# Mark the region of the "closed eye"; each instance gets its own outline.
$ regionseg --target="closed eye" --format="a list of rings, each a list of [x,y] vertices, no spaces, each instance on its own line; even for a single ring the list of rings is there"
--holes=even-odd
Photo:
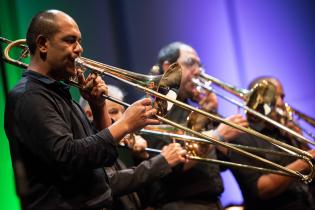
[[[73,44],[77,42],[77,40],[80,44],[81,43],[81,39],[77,39],[77,37],[75,36],[67,36],[62,40],[70,44]]]
[[[118,110],[114,109],[112,109],[107,112],[110,114],[117,114],[118,112]]]

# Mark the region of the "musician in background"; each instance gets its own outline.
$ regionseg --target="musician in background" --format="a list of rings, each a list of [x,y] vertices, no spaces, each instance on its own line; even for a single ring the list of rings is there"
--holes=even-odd
[[[142,209],[146,206],[142,205],[141,201],[136,192],[140,190],[145,190],[146,186],[151,184],[155,180],[162,178],[171,172],[172,168],[181,162],[185,162],[185,156],[186,152],[177,142],[164,147],[159,155],[147,160],[139,162],[141,163],[135,167],[127,168],[125,164],[119,158],[112,167],[106,167],[106,172],[109,178],[110,187],[111,187],[114,200],[113,204],[108,208],[112,210],[131,210]],[[129,134],[129,135],[122,139],[120,143],[129,147],[137,158],[142,160],[148,158],[148,154],[145,150],[147,146],[147,141],[138,135]],[[114,121],[117,121],[122,118],[125,111],[125,108],[121,105],[106,99],[106,104],[110,118]],[[113,97],[121,101],[124,99],[124,93],[117,87],[112,85],[108,85],[108,90],[109,96]],[[90,114],[92,110],[82,97],[79,102],[81,106],[90,120],[92,121],[94,117]]]
[[[283,86],[279,80],[277,78],[268,76],[262,76],[255,79],[249,84],[249,89],[253,88],[255,84],[259,83],[260,81],[265,80],[273,84],[276,89],[276,102],[274,111],[271,114],[271,118],[282,124],[287,127],[296,132],[302,135],[302,131],[300,127],[294,122],[290,118],[290,114],[286,108],[284,100],[285,96]],[[308,145],[304,142],[298,141],[291,136],[287,132],[283,131],[281,131],[284,136],[286,136],[291,139],[291,145],[296,146],[301,149],[305,150],[309,150],[310,149]],[[267,123],[266,126],[270,126]]]
[[[158,209],[169,210],[191,210],[195,209],[206,210],[221,210],[220,196],[223,191],[223,184],[220,175],[220,168],[218,165],[195,161],[191,160],[187,163],[179,165],[171,174],[163,178],[161,182],[155,185],[148,197],[154,207]],[[152,74],[163,74],[173,62],[178,62],[182,69],[182,77],[177,99],[188,104],[196,97],[196,88],[191,79],[199,76],[201,65],[200,59],[196,51],[189,45],[179,42],[174,42],[161,49],[158,56],[158,64],[159,68],[153,70]],[[190,114],[190,112],[174,105],[166,117],[171,120],[186,125],[187,118]],[[224,125],[220,125],[215,131],[210,134],[215,138],[222,140],[230,138],[239,135],[239,131]],[[204,157],[217,159],[221,152],[215,147],[209,146],[204,151]],[[148,141],[149,147],[160,148],[172,142],[170,139],[163,138],[159,138],[159,141]],[[216,108],[216,103],[210,104],[214,100],[205,100],[201,107],[209,111]],[[243,126],[247,126],[247,123],[241,116],[237,115],[228,119]],[[206,129],[207,125],[202,129]]]
[[[308,185],[294,178],[268,173],[270,174],[264,174],[253,170],[231,169],[241,189],[244,199],[245,210],[261,210],[265,209],[272,210],[311,210],[315,209],[313,199],[309,189]],[[308,166],[304,161],[285,156],[277,156],[266,153],[261,156],[267,159],[277,163],[295,171],[306,172],[308,171]],[[278,140],[281,140],[288,144],[295,146],[299,146],[296,141],[292,141],[291,137],[286,134],[286,135],[277,128],[266,123],[263,123],[264,127],[256,126],[250,121],[250,127],[258,129],[262,133]],[[231,143],[278,151],[283,151],[278,148],[266,142],[247,134],[243,134],[238,137],[231,140]],[[275,108],[284,109],[284,92],[280,81],[272,77],[260,77],[252,82],[249,88],[255,87],[253,86],[263,80],[271,81],[270,85],[274,85],[276,89],[276,101]],[[234,152],[229,151],[228,157],[234,162],[245,164],[261,166],[257,162],[249,158],[240,155]],[[281,117],[274,110],[270,115],[275,121],[280,121]],[[310,153],[314,158],[315,154],[315,150],[309,150]]]

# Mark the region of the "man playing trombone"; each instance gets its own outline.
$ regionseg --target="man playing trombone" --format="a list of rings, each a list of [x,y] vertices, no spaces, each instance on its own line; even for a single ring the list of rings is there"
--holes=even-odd
[[[116,160],[117,156],[116,145],[124,135],[150,124],[158,124],[158,120],[151,118],[157,111],[151,108],[151,99],[144,99],[136,102],[126,110],[122,118],[112,125],[107,113],[105,101],[102,95],[107,93],[107,88],[103,80],[97,75],[90,75],[86,80],[79,74],[79,85],[88,87],[81,90],[81,94],[88,101],[93,113],[95,129],[91,125],[82,110],[71,98],[68,85],[63,83],[79,73],[74,64],[75,58],[79,57],[83,51],[81,44],[81,34],[76,22],[68,15],[58,10],[47,10],[36,15],[29,26],[27,34],[27,43],[31,56],[30,63],[21,80],[9,94],[6,102],[5,119],[5,130],[9,141],[17,186],[17,192],[21,199],[22,209],[44,209],[48,210],[63,209],[100,209],[108,206],[112,201],[111,191],[108,185],[108,178],[103,168],[105,166],[111,166]]]
[[[223,184],[220,175],[220,168],[218,165],[194,161],[191,160],[177,168],[169,175],[162,179],[158,188],[152,190],[157,194],[151,197],[157,198],[153,201],[155,208],[166,210],[170,209],[174,210],[185,209],[190,210],[194,209],[209,210],[215,210],[222,209],[220,201],[220,196],[223,191]],[[201,66],[200,59],[197,53],[191,46],[178,42],[174,42],[162,48],[158,56],[158,71],[154,70],[153,74],[160,74],[167,70],[171,63],[178,62],[182,70],[182,78],[177,99],[186,103],[190,103],[189,101],[195,97],[195,87],[191,79],[199,76]],[[186,124],[187,116],[191,113],[186,110],[179,108],[174,105],[166,117],[181,124]],[[239,135],[240,131],[221,124],[216,131],[211,134],[214,138],[230,138]],[[209,147],[203,155],[209,158],[218,158],[220,151],[215,147]],[[149,141],[149,147],[159,148],[171,142],[165,138],[160,141]],[[247,122],[240,116],[234,116],[229,119],[243,126],[247,126]],[[208,103],[204,103],[203,106],[206,107]]]
[[[232,169],[232,171],[241,189],[244,199],[245,210],[261,210],[265,209],[272,210],[293,210],[297,209],[302,210],[311,210],[315,209],[314,202],[311,194],[308,185],[291,177],[283,176],[269,173],[265,174],[255,171],[250,170]],[[298,147],[305,144],[301,144],[287,134],[270,124],[262,121],[257,122],[255,118],[255,120],[250,120],[250,126],[255,129],[265,134],[289,144]],[[283,116],[280,116],[275,110],[280,109],[284,110],[284,93],[283,88],[279,80],[271,77],[261,77],[251,82],[250,89],[263,80],[270,81],[269,85],[274,85],[276,90],[276,102],[274,110],[270,115],[272,119],[280,122]],[[303,160],[295,160],[291,157],[287,156],[279,156],[268,153],[262,154],[265,158],[282,165],[286,165],[287,168],[302,172],[308,169],[308,165]],[[277,151],[282,151],[269,143],[243,133],[242,135],[230,141],[232,143]],[[255,164],[255,161],[249,158],[240,155],[229,150],[229,159],[235,162],[246,164]],[[315,151],[309,149],[309,153],[314,157]]]

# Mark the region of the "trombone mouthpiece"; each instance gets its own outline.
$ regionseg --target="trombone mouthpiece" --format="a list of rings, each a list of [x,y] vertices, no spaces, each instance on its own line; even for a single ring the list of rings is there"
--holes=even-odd
[[[74,61],[75,65],[81,65],[85,62],[79,57],[76,57]]]

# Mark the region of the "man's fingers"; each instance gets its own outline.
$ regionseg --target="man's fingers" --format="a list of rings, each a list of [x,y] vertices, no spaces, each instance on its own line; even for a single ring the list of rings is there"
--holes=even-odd
[[[151,99],[147,98],[145,98],[141,100],[140,103],[145,106],[148,106],[152,104],[152,103]]]
[[[77,79],[78,77],[78,83],[80,84],[84,84],[85,83],[85,79],[83,73],[78,73]]]
[[[105,84],[105,82],[100,76],[96,75],[95,78],[94,80],[93,78],[94,84]]]
[[[157,110],[156,109],[152,109],[148,111],[147,110],[145,114],[147,118],[150,118],[154,116],[157,112]]]
[[[149,106],[146,106],[146,111],[148,111],[154,109],[154,106],[153,108],[150,104]]]
[[[242,123],[242,126],[247,127],[249,127],[249,125],[247,121],[246,121]]]
[[[181,151],[180,150],[178,154],[181,156],[179,158],[181,162],[187,162],[187,156],[186,158],[187,151],[183,149]]]
[[[156,119],[147,119],[146,122],[146,124],[156,125],[160,124],[160,121]]]
[[[97,77],[98,76],[94,73],[91,73],[84,82],[85,88],[86,89],[93,88],[91,87],[95,86],[95,80]]]

